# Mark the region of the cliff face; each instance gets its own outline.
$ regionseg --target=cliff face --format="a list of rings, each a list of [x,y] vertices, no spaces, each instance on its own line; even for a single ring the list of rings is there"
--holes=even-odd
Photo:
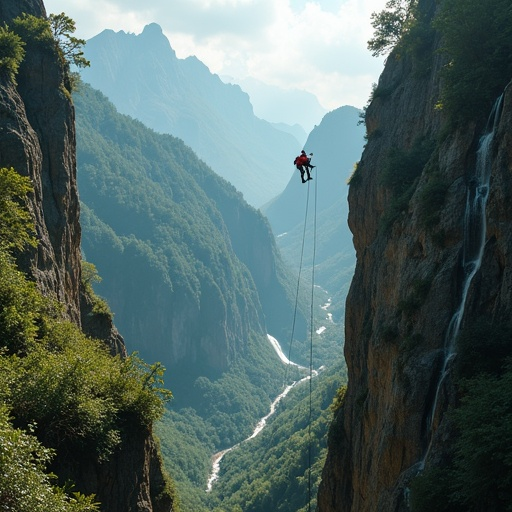
[[[65,71],[55,50],[26,42],[26,54],[14,84],[4,69],[0,77],[0,166],[12,167],[21,174],[31,178],[35,190],[29,199],[29,209],[34,217],[38,247],[18,256],[19,264],[34,280],[44,295],[54,297],[65,305],[67,316],[88,334],[104,340],[114,354],[125,353],[123,340],[108,317],[99,318],[93,315],[91,301],[81,285],[81,268],[79,206],[76,176],[76,148],[73,104],[65,87]],[[75,482],[78,490],[96,494],[104,510],[157,512],[173,510],[170,498],[164,491],[165,484],[158,454],[151,433],[144,429],[136,436],[129,433],[116,459],[100,465],[97,460],[83,461],[57,454],[53,469],[61,478],[68,477]],[[15,17],[25,13],[40,17],[46,16],[44,5],[40,0],[3,0],[0,5],[0,21],[9,25]]]
[[[512,168],[512,92],[509,87],[504,94],[501,117],[489,150],[491,175],[486,212],[487,228],[481,266],[471,281],[463,303],[465,277],[471,269],[463,264],[470,249],[465,224],[466,201],[484,190],[476,175],[476,153],[485,120],[476,120],[440,139],[443,117],[434,107],[439,98],[441,58],[436,52],[439,43],[433,40],[428,70],[420,76],[407,55],[399,59],[391,53],[379,82],[375,96],[367,110],[366,121],[369,139],[349,191],[349,223],[357,253],[357,266],[347,301],[345,355],[348,367],[349,383],[344,407],[338,412],[330,431],[328,456],[318,497],[318,512],[408,511],[407,484],[424,465],[428,467],[439,462],[454,436],[446,414],[448,406],[457,403],[450,365],[457,352],[456,346],[447,365],[446,377],[441,379],[448,350],[445,345],[450,336],[450,322],[461,305],[461,330],[473,319],[484,316],[495,322],[508,321],[512,309],[511,262],[512,252],[512,189],[510,175]],[[420,167],[404,208],[397,208],[398,197],[382,177],[390,165],[390,155],[399,153],[404,158],[414,154],[419,142],[442,140],[439,150],[432,150],[424,157],[417,155],[409,160]],[[443,193],[439,201],[431,192],[435,183]],[[425,1],[423,7],[432,12],[436,2]]]
[[[45,294],[54,294],[62,303],[66,304],[70,318],[79,324],[80,233],[78,201],[75,171],[75,155],[73,149],[75,144],[74,115],[71,103],[62,91],[63,71],[56,58],[55,53],[46,49],[29,48],[17,78],[18,86],[6,83],[2,96],[2,165],[14,167],[20,174],[27,175],[32,179],[35,191],[30,205],[35,218],[39,245],[36,251],[25,258],[25,263]],[[39,16],[45,15],[42,1],[2,2],[0,9],[0,19],[7,22],[24,12]]]

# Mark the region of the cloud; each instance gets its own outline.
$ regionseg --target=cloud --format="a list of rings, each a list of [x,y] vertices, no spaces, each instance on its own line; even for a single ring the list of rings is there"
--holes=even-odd
[[[240,79],[250,76],[282,88],[302,88],[315,94],[323,106],[329,110],[348,103],[361,108],[367,101],[371,88],[382,68],[382,60],[372,58],[365,45],[372,34],[370,14],[384,8],[387,0],[172,0],[79,0],[45,0],[48,12],[65,12],[77,21],[77,35],[88,39],[106,28],[139,33],[147,23],[158,22],[180,59],[194,54],[209,67],[212,72]]]

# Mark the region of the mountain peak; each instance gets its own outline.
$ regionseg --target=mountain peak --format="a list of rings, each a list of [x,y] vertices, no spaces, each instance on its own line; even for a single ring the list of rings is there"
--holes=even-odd
[[[163,35],[163,31],[161,27],[161,26],[154,22],[145,26],[143,30],[142,35],[144,35],[154,37]]]
[[[144,46],[148,51],[155,52],[153,51],[171,53],[172,58],[176,58],[176,54],[172,48],[169,40],[164,34],[160,25],[154,22],[145,26],[139,37],[144,41]]]

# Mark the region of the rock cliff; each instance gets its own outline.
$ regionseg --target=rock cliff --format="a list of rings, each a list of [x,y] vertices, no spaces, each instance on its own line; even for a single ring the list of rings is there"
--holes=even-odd
[[[347,301],[345,355],[348,368],[349,383],[344,405],[336,415],[329,435],[329,450],[318,498],[318,512],[409,511],[408,488],[410,480],[423,468],[440,462],[454,435],[447,414],[448,406],[456,404],[457,396],[450,365],[458,352],[455,346],[443,376],[451,321],[460,308],[461,331],[475,318],[484,316],[497,323],[509,321],[512,305],[511,267],[512,245],[511,173],[512,167],[512,89],[505,89],[501,115],[490,148],[490,190],[484,190],[476,175],[476,152],[486,119],[477,119],[449,131],[444,121],[442,111],[435,108],[439,95],[443,57],[438,52],[439,36],[430,39],[421,71],[409,54],[391,53],[366,113],[368,141],[357,170],[352,179],[349,194],[349,221],[357,254],[357,266]],[[481,266],[464,290],[466,268],[462,267],[469,249],[465,246],[466,202],[478,192],[488,193],[486,212],[487,228]],[[419,3],[431,18],[437,3],[430,0]],[[400,166],[406,161],[408,178],[400,178]],[[390,173],[398,178],[393,184]]]
[[[108,317],[92,316],[92,303],[81,283],[81,236],[76,171],[74,108],[66,87],[67,73],[54,48],[26,42],[24,59],[14,82],[3,67],[0,77],[0,166],[12,167],[21,174],[30,177],[34,186],[34,192],[29,199],[29,207],[35,222],[38,247],[29,252],[19,255],[19,264],[37,284],[44,295],[56,297],[65,306],[67,316],[88,334],[104,340],[113,354],[125,354],[123,340]],[[123,447],[114,460],[101,464],[96,460],[82,461],[70,456],[58,454],[53,469],[61,478],[68,477],[76,482],[77,489],[83,492],[95,493],[104,510],[114,511],[169,512],[172,508],[172,501],[165,490],[165,483],[157,450],[151,432],[129,422],[131,429],[126,432]],[[41,0],[5,0],[0,3],[0,20],[8,25],[24,12],[41,18],[46,16],[45,8]]]

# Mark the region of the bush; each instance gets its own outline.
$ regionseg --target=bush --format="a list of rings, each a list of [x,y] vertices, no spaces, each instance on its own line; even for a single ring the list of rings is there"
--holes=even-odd
[[[6,399],[18,424],[26,428],[32,423],[37,423],[36,432],[46,445],[57,448],[65,445],[74,449],[95,451],[99,461],[108,459],[120,441],[122,428],[126,420],[132,418],[139,424],[149,426],[163,413],[163,400],[170,400],[170,393],[160,388],[162,369],[159,365],[148,366],[135,356],[124,359],[110,356],[104,343],[86,338],[72,323],[65,321],[50,321],[51,326],[46,325],[47,335],[25,357],[11,356],[3,359],[3,374],[0,378],[0,383],[9,389]]]
[[[97,505],[93,502],[94,496],[85,496],[79,493],[73,493],[69,495],[62,489],[53,485],[51,476],[44,471],[53,457],[53,451],[46,448],[32,435],[13,427],[9,420],[7,410],[4,405],[0,405],[0,510],[16,512],[90,512],[98,510]]]
[[[0,347],[6,347],[10,353],[23,353],[28,349],[28,345],[33,342],[37,333],[37,323],[40,317],[39,312],[42,305],[42,299],[36,288],[35,283],[28,281],[23,273],[17,270],[11,257],[0,249]]]
[[[34,225],[30,214],[25,206],[26,197],[33,189],[30,179],[20,175],[12,168],[0,168],[0,247],[6,250],[10,250],[14,249],[21,250],[25,249],[27,245],[35,246],[36,243],[32,233],[34,232]]]
[[[92,301],[92,314],[96,315],[105,316],[109,318],[113,318],[113,314],[106,300],[96,294],[93,288],[93,282],[100,283],[102,280],[98,273],[94,264],[83,260],[81,264],[82,270],[82,284],[86,293]]]
[[[509,0],[490,0],[483,2],[476,0],[444,0],[440,6],[434,25],[442,34],[442,52],[446,55],[448,62],[443,72],[443,88],[441,94],[441,105],[451,123],[463,123],[473,119],[485,119],[497,97],[502,93],[512,74],[512,11]]]
[[[12,28],[25,43],[39,45],[46,48],[51,49],[55,48],[55,41],[51,30],[49,21],[47,19],[24,13],[22,15],[14,19],[12,23]]]
[[[512,511],[512,445],[510,441],[512,437],[512,365],[509,364],[506,372],[500,377],[481,375],[462,384],[462,389],[465,393],[460,406],[454,412],[454,419],[460,433],[455,443],[452,501],[460,503],[466,511]]]
[[[15,33],[11,31],[5,26],[0,28],[0,69],[4,69],[7,71],[8,75],[13,82],[15,82],[16,76],[20,65],[24,57],[25,53],[23,46],[24,44],[20,37]]]

